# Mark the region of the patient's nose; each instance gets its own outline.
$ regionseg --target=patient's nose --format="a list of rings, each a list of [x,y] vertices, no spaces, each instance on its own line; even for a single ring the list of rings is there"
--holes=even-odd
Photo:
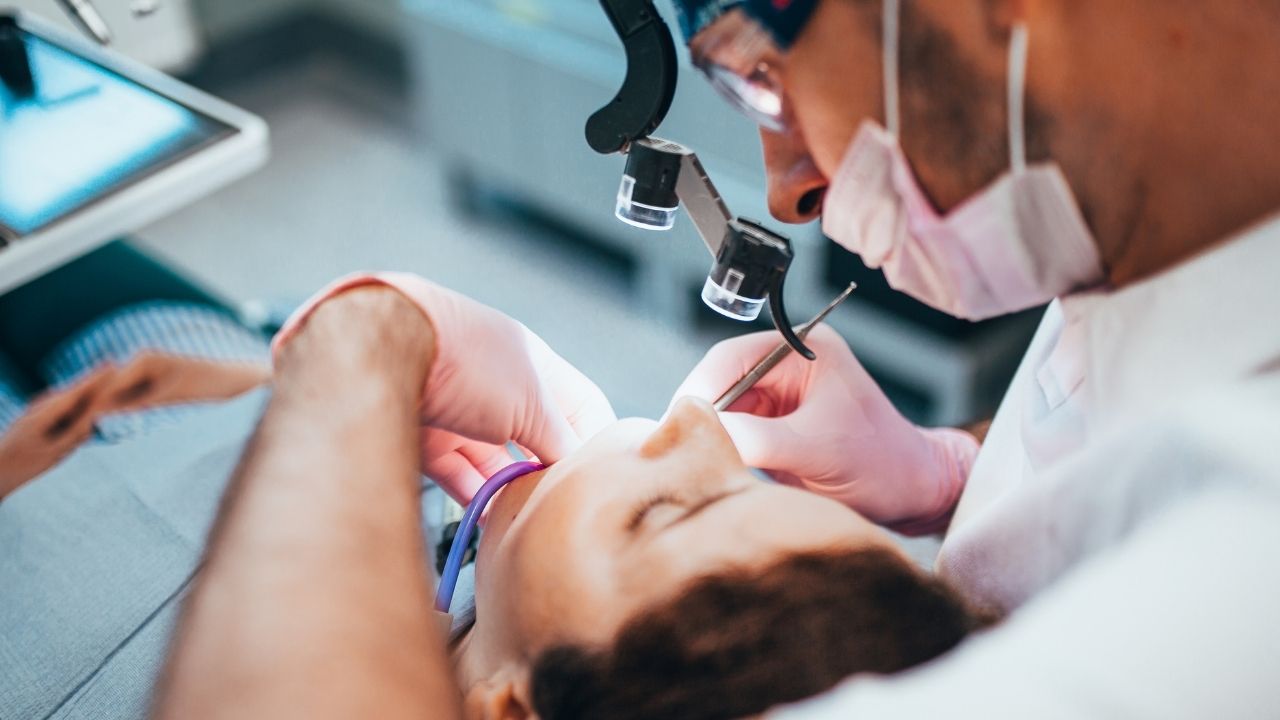
[[[660,424],[644,442],[639,451],[643,457],[653,458],[668,454],[675,449],[693,442],[712,443],[728,440],[712,406],[704,400],[691,397],[685,397],[676,401]]]

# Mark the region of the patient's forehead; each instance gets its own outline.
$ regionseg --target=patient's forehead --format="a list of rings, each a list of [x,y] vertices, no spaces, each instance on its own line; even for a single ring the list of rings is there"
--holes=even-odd
[[[641,441],[658,428],[658,422],[651,419],[639,417],[627,417],[619,420],[598,432],[588,443],[588,447],[592,444],[598,442],[602,445],[615,445]]]
[[[585,464],[597,462],[603,459],[617,460],[629,455],[634,456],[643,442],[658,428],[658,423],[651,419],[635,417],[621,419],[599,431],[574,452],[560,462],[551,466],[551,472],[570,471]]]
[[[589,439],[570,459],[577,457],[593,458],[605,453],[639,453],[641,445],[654,436],[657,431],[671,427],[666,421],[640,417],[626,417],[618,420]],[[707,433],[706,430],[724,432],[713,414],[708,414],[691,423],[684,424],[671,431],[668,437],[668,444],[662,449],[666,450],[678,444],[700,447],[710,440],[714,433]]]

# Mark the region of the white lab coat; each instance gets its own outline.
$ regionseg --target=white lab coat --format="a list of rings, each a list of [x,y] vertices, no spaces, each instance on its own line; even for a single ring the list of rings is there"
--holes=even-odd
[[[770,716],[792,720],[823,718],[1280,718],[1280,450],[1280,219],[1261,225],[1147,281],[1117,291],[1081,293],[1052,304],[992,424],[938,558],[938,572],[975,602],[1012,613],[1006,621],[929,665],[891,678],[856,678],[820,698]]]

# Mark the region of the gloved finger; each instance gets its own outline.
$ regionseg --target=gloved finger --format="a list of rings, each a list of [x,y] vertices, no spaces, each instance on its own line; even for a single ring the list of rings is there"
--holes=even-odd
[[[453,451],[424,460],[423,473],[430,478],[455,501],[464,506],[469,503],[486,479],[461,452]]]
[[[607,399],[599,387],[574,366],[553,350],[538,336],[526,327],[522,326],[525,344],[538,379],[546,388],[556,408],[564,417],[580,440],[586,440],[600,430],[616,421],[616,415]]]
[[[760,391],[753,388],[748,390],[728,407],[726,411],[731,412],[760,415],[765,413],[758,412],[766,402],[764,394]]]
[[[458,447],[458,451],[481,476],[487,479],[512,463],[513,459],[506,447],[481,442],[469,441]]]
[[[558,410],[563,415],[579,438],[585,441],[603,428],[617,421],[616,415],[604,394],[599,388],[573,365],[553,352],[554,357],[548,359],[548,366],[544,371],[545,382]]]
[[[712,347],[693,369],[673,394],[672,402],[682,397],[691,396],[713,402],[783,340],[777,331],[763,331],[721,341]]]
[[[540,463],[542,462],[538,456],[525,447],[516,443],[515,446],[522,458],[524,460],[532,462]]]
[[[786,420],[779,418],[761,417],[745,413],[728,412],[719,414],[719,419],[736,446],[745,464],[749,466],[764,469],[786,469],[795,464],[792,437],[793,433]]]
[[[591,383],[573,369],[569,363],[552,351],[544,341],[521,324],[525,349],[533,374],[532,406],[526,408],[525,421],[516,426],[516,436],[509,439],[530,451],[548,464],[558,461],[582,444],[582,440],[559,403],[558,396],[565,398],[569,408],[586,399],[583,387],[593,387]]]
[[[748,390],[737,400],[727,408],[728,412],[747,414],[768,418],[774,418],[789,414],[795,410],[794,403],[787,402],[780,394],[757,386]]]
[[[538,410],[538,414],[532,422],[531,427],[511,439],[542,462],[549,465],[567,456],[581,445],[582,441],[566,418],[558,412],[549,403],[543,402]]]
[[[552,390],[557,397],[557,404],[565,413],[566,418],[580,440],[586,441],[601,430],[617,421],[617,416],[605,395],[597,386],[578,370],[566,361],[562,361],[565,375],[559,378]]]
[[[424,472],[454,498],[464,503],[470,499],[492,472],[485,472],[496,466],[503,465],[499,455],[506,455],[504,447],[470,439],[454,433],[425,426],[421,432],[422,467]]]

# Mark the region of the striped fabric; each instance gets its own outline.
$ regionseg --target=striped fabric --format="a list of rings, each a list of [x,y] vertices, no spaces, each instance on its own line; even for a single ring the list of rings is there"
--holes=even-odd
[[[0,435],[2,435],[24,410],[26,400],[18,388],[16,380],[5,375],[0,365]]]
[[[269,362],[268,341],[258,333],[246,328],[228,314],[203,305],[167,302],[154,302],[130,306],[108,315],[67,339],[51,352],[39,369],[50,387],[64,387],[104,362],[124,363],[142,351],[158,351],[176,355],[229,362]],[[171,406],[104,417],[98,423],[98,436],[107,441],[116,441],[147,430],[159,424],[169,424],[189,413],[194,405]]]

